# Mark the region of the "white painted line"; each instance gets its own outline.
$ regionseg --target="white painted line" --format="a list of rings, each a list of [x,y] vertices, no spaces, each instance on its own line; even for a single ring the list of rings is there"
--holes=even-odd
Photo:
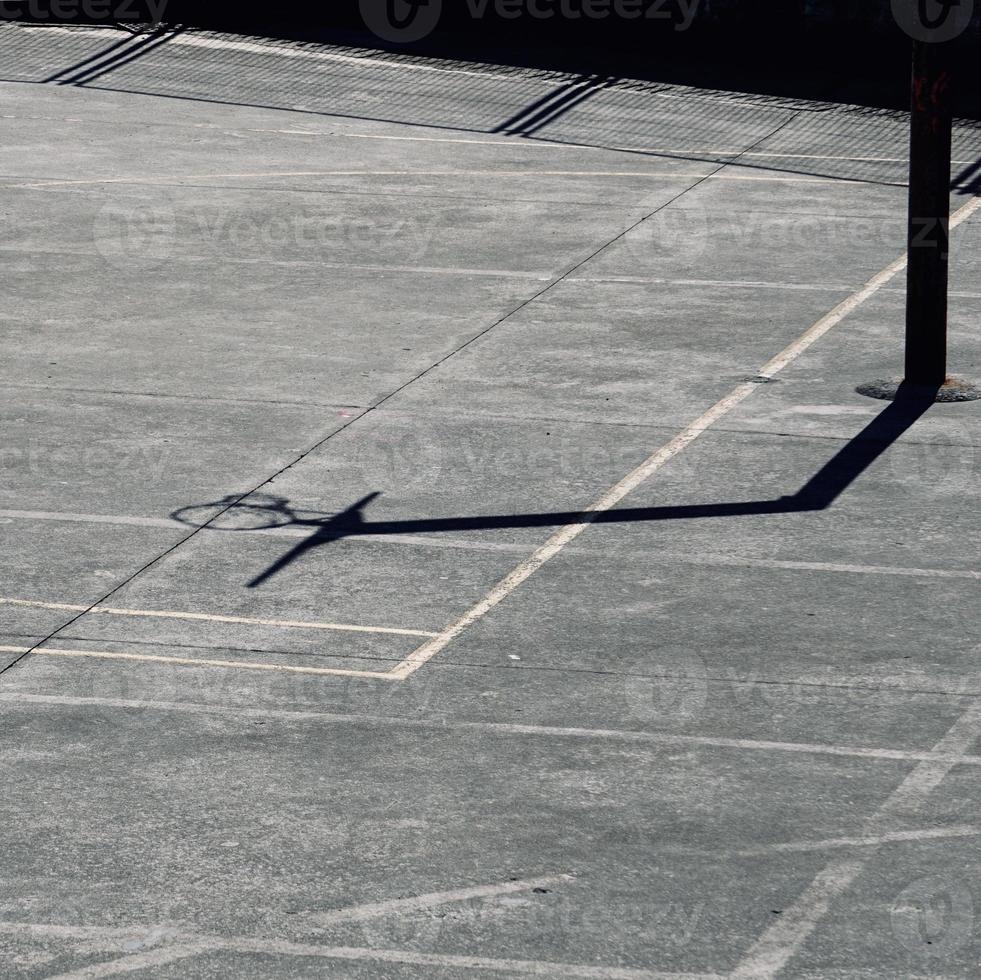
[[[509,881],[502,883],[449,890],[382,902],[358,905],[310,915],[308,920],[322,926],[329,926],[341,922],[358,921],[415,910],[433,908],[448,904],[531,891],[536,888],[544,888],[573,881],[573,875],[564,874],[525,880]]]
[[[564,283],[594,283],[683,286],[697,288],[744,288],[756,291],[763,289],[771,289],[797,291],[828,291],[844,293],[853,288],[853,284],[835,283],[793,283],[741,280],[717,280],[662,278],[653,277],[605,275],[606,276],[579,276],[565,278]]]
[[[508,959],[448,954],[430,954],[407,950],[325,946],[299,943],[272,938],[187,934],[178,933],[175,940],[202,947],[197,951],[220,950],[264,956],[279,955],[373,963],[397,963],[437,967],[463,971],[478,970],[494,972],[504,976],[518,975],[557,978],[583,978],[587,980],[724,980],[719,974],[669,972],[636,968]],[[0,922],[0,934],[83,940],[90,948],[117,949],[120,941],[138,934],[137,930],[93,927],[76,927],[18,922]],[[70,978],[88,976],[88,974],[69,974]]]
[[[298,629],[339,631],[420,637],[436,637],[435,632],[401,628],[290,620],[266,619],[175,611],[129,609],[98,606],[91,607],[84,605],[24,600],[0,597],[0,605],[56,610],[77,611],[123,617],[158,618]]]
[[[0,921],[0,935],[12,935],[23,934],[56,939],[76,939],[107,943],[101,949],[118,949],[121,942],[128,942],[139,944],[147,944],[156,935],[162,934],[170,941],[178,941],[181,937],[177,931],[169,927],[158,928],[137,927],[71,926],[53,923],[41,923],[14,921]]]
[[[730,977],[748,980],[767,980],[777,975],[796,956],[828,911],[833,901],[845,893],[878,851],[874,848],[860,859],[835,859],[819,873],[805,891],[745,954]],[[870,834],[885,831],[894,816],[915,812],[953,768],[956,763],[922,761],[904,780],[866,823]],[[981,703],[974,701],[932,750],[940,754],[953,755],[967,752],[981,735]]]
[[[524,976],[559,978],[581,978],[585,980],[723,980],[718,974],[675,973],[656,970],[598,965],[584,965],[534,960],[501,959],[482,956],[425,953],[403,950],[354,948],[350,947],[327,947],[277,940],[251,939],[227,939],[223,941],[223,948],[242,953],[274,954],[368,962],[379,962],[418,965],[461,971],[490,971],[505,977]]]
[[[172,519],[167,519],[110,515],[100,515],[83,513],[16,510],[4,509],[0,511],[0,519],[21,519],[28,520],[72,522],[147,527],[187,531],[187,525]]]
[[[563,527],[491,589],[479,602],[437,636],[429,639],[391,672],[401,678],[407,677],[445,649],[452,641],[506,598],[526,580],[576,538],[591,524],[593,517],[585,515],[582,521]],[[760,387],[757,383],[749,382],[740,384],[585,510],[594,515],[609,511],[715,423],[730,412]],[[764,365],[757,374],[763,377],[773,377],[885,285],[907,265],[905,254],[875,276],[863,287],[813,324],[803,335]],[[981,198],[976,198],[955,213],[951,220],[951,229],[963,222],[981,206]]]
[[[302,60],[324,61],[349,64],[353,66],[403,71],[411,71],[485,78],[510,82],[538,83],[553,85],[566,79],[537,75],[511,75],[503,73],[457,68],[451,68],[405,60],[393,61],[365,56],[347,55],[331,51],[313,51],[308,49],[292,48],[210,37],[200,37],[188,32],[176,37],[171,41],[172,45],[253,53]]]
[[[344,714],[315,711],[216,705],[203,703],[32,694],[22,692],[0,691],[0,703],[61,707],[99,706],[221,716],[238,719],[253,718],[288,722],[311,721],[326,725],[357,725],[383,728],[412,729],[436,734],[450,732],[477,732],[509,738],[517,736],[563,738],[618,742],[656,747],[714,748],[737,751],[754,751],[852,758],[874,761],[907,762],[952,767],[958,765],[981,766],[981,755],[913,751],[818,744],[723,738],[625,730],[595,729],[441,719],[437,720],[364,714]]]
[[[2,185],[7,189],[42,189],[77,186],[118,185],[149,185],[180,186],[182,181],[341,177],[397,177],[402,178],[425,177],[493,177],[519,179],[544,177],[617,178],[643,178],[663,180],[712,180],[750,182],[861,184],[866,181],[851,178],[764,174],[738,174],[721,171],[713,174],[695,173],[638,171],[486,170],[352,170],[248,172],[183,174],[151,176],[147,175],[23,181],[20,177]]]
[[[85,658],[157,663],[186,666],[230,668],[259,671],[368,678],[387,680],[399,680],[392,672],[379,672],[334,668],[318,668],[202,658],[198,659],[104,651],[68,650],[42,647],[32,648],[0,646],[0,653],[11,653],[70,658]]]
[[[613,147],[603,147],[555,142],[518,136],[507,140],[377,134],[348,133],[322,130],[249,128],[246,132],[306,136],[405,142],[448,143],[518,147],[523,149],[542,150],[562,150],[645,153],[675,156],[698,155],[714,157],[744,157],[833,161],[842,162],[874,162],[908,164],[908,159],[904,157],[881,157],[793,153],[772,151],[744,151],[738,148],[723,149],[619,146]],[[952,164],[971,164],[974,160],[951,160]]]
[[[566,80],[566,76],[514,75],[457,68],[451,68],[405,61],[392,61],[364,56],[348,55],[332,51],[315,51],[303,48],[279,46],[196,35],[188,31],[169,39],[162,53],[166,53],[166,48],[177,46],[233,51],[281,57],[290,59],[348,64],[359,67],[388,69],[469,76],[507,81],[538,82],[551,85]],[[118,30],[93,27],[86,32],[92,35],[114,39],[118,37]],[[51,26],[44,29],[45,37],[58,33],[78,36],[77,31]]]
[[[760,857],[776,853],[802,853],[842,848],[861,847],[877,847],[888,843],[914,842],[945,839],[981,836],[981,827],[971,826],[955,826],[955,827],[908,831],[898,831],[869,836],[835,838],[823,840],[779,843],[757,847],[725,852],[703,852],[739,858]]]
[[[555,978],[583,978],[587,980],[724,980],[720,974],[676,973],[635,968],[493,958],[446,954],[429,954],[405,950],[323,946],[266,938],[175,933],[172,941],[201,946],[199,951],[222,950],[266,956],[273,955],[305,957],[365,962],[401,963],[448,968],[456,970],[484,970],[504,975],[537,976]],[[64,926],[55,924],[0,921],[0,935],[18,935],[81,940],[90,948],[118,950],[120,943],[141,936],[140,929]]]
[[[179,945],[167,946],[128,955],[107,962],[95,964],[46,978],[46,980],[94,980],[157,967],[218,949],[215,943],[209,940],[199,940]]]
[[[206,173],[150,176],[146,175],[68,179],[57,179],[3,184],[6,189],[32,189],[69,186],[130,184],[138,185],[153,184],[175,185],[188,180],[261,179],[329,177],[510,177],[517,178],[550,176],[573,177],[618,177],[690,180],[704,178],[704,173],[664,173],[641,171],[595,171],[467,170],[357,170],[340,170],[278,171]]]
[[[933,569],[909,567],[866,565],[769,559],[759,559],[744,557],[706,554],[702,555],[674,555],[667,553],[653,557],[657,561],[685,563],[698,565],[769,568],[776,570],[796,570],[843,574],[858,574],[892,576],[981,580],[981,571],[953,569]],[[629,551],[623,550],[617,556],[630,555]]]

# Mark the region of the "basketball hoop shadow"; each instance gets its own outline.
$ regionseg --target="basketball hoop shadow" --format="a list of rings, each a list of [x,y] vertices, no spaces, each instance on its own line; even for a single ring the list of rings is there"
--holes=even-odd
[[[314,529],[312,533],[248,583],[248,588],[256,588],[314,548],[342,538],[497,529],[560,527],[581,524],[624,523],[741,516],[759,516],[824,510],[932,406],[938,388],[916,388],[902,384],[894,400],[860,432],[848,442],[795,493],[771,499],[696,504],[556,512],[366,521],[362,511],[381,494],[374,491],[337,514],[291,508],[289,499],[263,494],[230,495],[214,503],[183,508],[170,515],[192,527],[234,531],[257,531],[294,526]]]

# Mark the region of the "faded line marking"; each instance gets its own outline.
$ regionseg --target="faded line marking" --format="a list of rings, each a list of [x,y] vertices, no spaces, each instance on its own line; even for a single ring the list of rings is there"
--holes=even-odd
[[[721,149],[653,147],[605,147],[548,142],[547,138],[531,140],[521,136],[508,140],[486,140],[467,138],[437,137],[349,133],[319,130],[249,128],[247,132],[291,135],[406,142],[451,143],[516,147],[537,150],[591,150],[599,152],[638,152],[676,156],[696,155],[721,158],[740,157],[817,160],[847,162],[872,162],[908,164],[907,157],[879,157],[789,153],[769,151],[743,151],[738,148]],[[971,164],[975,160],[951,160],[952,164]]]
[[[791,907],[785,910],[780,917],[747,952],[731,975],[735,978],[773,978],[794,958],[829,910],[832,902],[846,892],[879,850],[874,848],[860,859],[837,859],[826,866]],[[903,781],[866,823],[869,833],[877,833],[888,827],[893,816],[919,807],[957,764],[952,761],[922,761]],[[981,734],[981,702],[974,702],[958,719],[934,748],[934,752],[947,755],[967,752]]]
[[[178,174],[153,176],[145,175],[73,179],[55,179],[25,182],[13,177],[13,182],[3,183],[4,189],[42,189],[58,187],[116,185],[150,185],[179,186],[181,181],[338,177],[501,177],[509,178],[552,177],[645,178],[663,180],[715,180],[749,182],[864,184],[862,179],[788,176],[772,174],[694,173],[668,172],[589,171],[501,170],[376,170],[337,170],[332,171],[259,172]]]
[[[653,746],[690,747],[777,752],[855,758],[877,761],[919,762],[948,767],[959,765],[981,766],[981,755],[954,754],[845,746],[694,736],[626,730],[595,729],[442,719],[436,720],[363,714],[344,714],[315,711],[216,705],[201,703],[31,694],[20,692],[0,691],[0,703],[77,707],[90,705],[194,714],[227,716],[235,719],[254,718],[282,721],[313,721],[328,725],[367,725],[384,728],[405,728],[436,733],[478,731],[489,735],[548,737],[611,741]]]
[[[582,978],[586,980],[723,980],[718,974],[674,973],[647,969],[508,959],[464,955],[420,953],[415,951],[342,947],[327,947],[275,940],[228,939],[223,941],[224,948],[238,952],[261,953],[275,952],[284,955],[316,957],[356,961],[398,963],[468,970],[479,970],[495,972],[505,975]]]
[[[506,598],[528,578],[582,533],[591,524],[591,518],[585,514],[583,521],[563,527],[491,589],[479,602],[437,636],[422,645],[392,671],[402,679],[417,670],[438,654],[456,638]],[[758,389],[758,384],[750,382],[739,385],[585,510],[597,514],[609,511],[716,422],[731,411]],[[908,258],[904,255],[875,276],[861,289],[818,320],[803,335],[764,365],[757,374],[762,377],[772,377],[793,361],[849,314],[877,292],[906,266]],[[951,219],[950,228],[954,228],[981,207],[981,198],[976,198],[960,209]]]
[[[47,978],[47,980],[97,980],[103,978],[160,966],[199,955],[220,948],[217,944],[209,940],[202,940],[176,946],[164,947],[124,956],[108,962],[93,965]]]
[[[182,46],[234,51],[275,56],[290,59],[349,64],[361,67],[460,75],[501,80],[508,82],[538,82],[544,86],[554,84],[555,78],[532,75],[521,76],[431,65],[414,62],[392,61],[364,56],[348,55],[333,51],[317,51],[208,37],[201,37],[187,31],[171,40],[167,47],[178,45]],[[45,26],[45,35],[49,36],[57,33],[78,36],[76,32],[63,28]],[[119,33],[110,29],[91,28],[91,35],[115,38]]]
[[[176,611],[127,609],[102,606],[89,607],[84,605],[23,600],[0,597],[0,605],[68,611],[77,611],[121,617],[156,618],[287,628],[354,632],[419,637],[436,637],[436,632],[402,628],[369,626],[349,624],[255,618]]]
[[[310,915],[309,920],[325,927],[340,922],[355,921],[408,911],[438,907],[442,905],[527,891],[573,881],[575,876],[563,874],[520,881],[509,881],[504,883],[449,890],[387,901],[358,905]]]
[[[484,970],[507,975],[582,978],[589,980],[724,980],[720,974],[692,973],[676,973],[636,968],[508,959],[461,955],[422,953],[408,950],[321,946],[274,939],[237,936],[212,936],[191,934],[177,938],[202,947],[196,951],[220,950],[264,956],[275,955],[367,962],[401,963],[459,969]],[[0,922],[0,934],[22,934],[46,937],[73,938],[93,943],[102,943],[114,947],[124,935],[132,935],[134,930],[104,929],[97,927],[62,927],[54,925],[11,922]],[[78,973],[51,980],[76,980],[90,974]]]
[[[609,171],[599,172],[576,171],[480,170],[345,170],[282,171],[207,173],[164,175],[139,175],[116,177],[98,177],[74,179],[56,179],[37,181],[5,183],[4,189],[41,189],[50,187],[128,184],[138,185],[157,184],[168,185],[188,180],[251,179],[325,177],[465,177],[488,176],[521,177],[529,176],[640,177],[687,180],[705,178],[705,174]]]
[[[482,970],[507,974],[553,977],[588,978],[592,980],[724,980],[720,974],[694,973],[676,973],[635,968],[493,958],[445,954],[428,954],[405,950],[388,950],[359,947],[337,947],[306,944],[268,938],[179,934],[176,939],[203,947],[201,951],[218,950],[265,955],[275,954],[287,956],[309,957],[367,962],[383,962]],[[48,938],[77,939],[93,944],[102,943],[104,948],[116,949],[120,941],[137,933],[132,929],[90,927],[74,927],[16,922],[0,922],[0,934],[24,934]]]
[[[202,658],[198,659],[104,651],[88,651],[59,649],[42,647],[32,648],[0,646],[0,652],[71,658],[86,658],[159,663],[186,666],[227,668],[300,674],[326,675],[370,678],[386,680],[399,680],[392,671],[378,672],[336,668],[318,668]]]
[[[705,852],[740,858],[747,857],[761,857],[776,853],[800,853],[840,848],[861,847],[875,847],[890,843],[927,841],[932,840],[981,836],[981,827],[969,826],[957,826],[948,828],[940,828],[910,831],[898,831],[871,836],[834,838],[814,841],[788,842],[724,852]]]

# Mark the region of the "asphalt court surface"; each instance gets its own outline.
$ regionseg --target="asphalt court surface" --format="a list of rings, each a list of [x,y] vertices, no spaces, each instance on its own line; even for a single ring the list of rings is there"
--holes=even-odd
[[[9,977],[471,977],[971,977],[977,972],[979,902],[978,520],[981,402],[934,406],[914,419],[854,393],[856,384],[899,373],[904,281],[905,119],[866,108],[621,80],[540,126],[529,107],[571,81],[559,74],[188,32],[126,42],[112,31],[2,26],[5,351],[0,496],[0,771],[5,844],[0,881],[0,972]],[[951,360],[958,375],[980,379],[977,199],[964,181],[952,191]],[[962,122],[955,137],[955,173],[981,158],[978,128]]]

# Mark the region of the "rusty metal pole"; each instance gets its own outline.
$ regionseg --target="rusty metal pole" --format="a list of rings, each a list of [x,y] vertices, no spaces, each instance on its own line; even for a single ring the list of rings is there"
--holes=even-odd
[[[943,385],[946,375],[948,266],[953,83],[948,44],[914,40],[911,117],[905,379],[908,384],[927,386]]]

